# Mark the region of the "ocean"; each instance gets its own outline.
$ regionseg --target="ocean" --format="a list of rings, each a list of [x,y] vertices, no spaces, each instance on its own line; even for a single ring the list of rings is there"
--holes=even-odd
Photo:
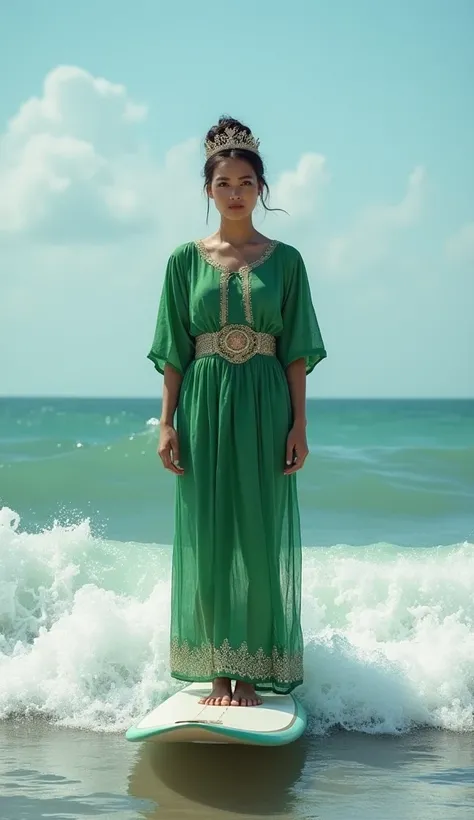
[[[347,818],[468,818],[474,809],[474,400],[308,400],[309,458],[298,477],[303,541],[303,626],[305,638],[305,683],[297,692],[310,716],[305,739],[283,750],[172,749],[164,757],[158,746],[126,744],[122,733],[138,717],[178,688],[168,669],[168,632],[174,477],[162,469],[156,451],[160,399],[0,398],[0,748],[0,818],[11,820],[43,816],[138,818],[256,816]],[[252,759],[261,776],[247,774],[247,788],[206,781],[206,771],[251,764]],[[189,766],[201,773],[190,786]]]

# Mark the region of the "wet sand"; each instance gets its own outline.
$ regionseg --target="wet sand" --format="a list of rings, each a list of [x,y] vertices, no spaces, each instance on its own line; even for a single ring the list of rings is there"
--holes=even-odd
[[[472,735],[423,730],[397,737],[338,732],[326,737],[306,737],[292,745],[277,749],[191,745],[130,744],[121,735],[97,734],[85,731],[53,727],[42,720],[4,721],[0,726],[0,820],[39,820],[42,816],[63,820],[90,817],[113,818],[117,820],[177,820],[245,817],[249,820],[278,817],[284,820],[306,818],[326,820],[438,820],[469,820],[474,814],[474,739]]]

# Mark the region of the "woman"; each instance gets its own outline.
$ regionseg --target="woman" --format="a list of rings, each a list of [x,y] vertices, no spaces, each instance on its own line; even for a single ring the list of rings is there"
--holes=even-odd
[[[220,228],[211,236],[179,246],[168,260],[152,349],[148,355],[164,378],[159,451],[164,467],[177,476],[172,581],[170,674],[183,681],[213,682],[212,692],[200,701],[210,705],[255,706],[263,703],[256,691],[289,692],[303,682],[303,642],[300,621],[301,581],[301,543],[296,474],[303,466],[308,452],[305,428],[306,377],[326,355],[314,310],[306,271],[300,253],[291,246],[264,236],[253,227],[252,214],[259,198],[264,206],[268,190],[258,142],[243,123],[223,116],[205,137],[205,190],[220,214]]]

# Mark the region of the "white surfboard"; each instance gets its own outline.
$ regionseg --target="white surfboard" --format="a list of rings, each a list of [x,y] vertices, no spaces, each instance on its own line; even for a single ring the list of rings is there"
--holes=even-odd
[[[209,686],[201,683],[192,683],[173,695],[149,713],[137,724],[128,729],[125,736],[129,741],[142,741],[148,739],[165,742],[234,743],[271,746],[287,744],[297,739],[305,730],[307,721],[306,713],[301,705],[292,695],[276,695],[272,693],[259,694],[263,701],[262,705],[250,707],[223,706],[209,706],[198,703],[201,697],[209,695]]]

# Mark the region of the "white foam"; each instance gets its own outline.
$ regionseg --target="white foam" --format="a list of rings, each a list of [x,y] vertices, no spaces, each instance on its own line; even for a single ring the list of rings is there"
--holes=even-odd
[[[159,419],[154,417],[152,417],[146,421],[146,426],[151,427],[155,427],[159,426]]]
[[[335,725],[370,732],[401,732],[419,724],[461,731],[474,729],[474,545],[466,543],[458,546],[427,549],[398,550],[388,545],[375,545],[369,548],[339,548],[306,551],[303,608],[303,621],[305,628],[305,680],[303,698],[312,716],[313,730],[320,731]]]
[[[168,664],[170,548],[94,539],[87,520],[71,527],[58,525],[38,534],[21,532],[19,516],[5,507],[0,510],[0,716],[43,714],[56,723],[105,731],[122,730],[180,686],[170,678]],[[299,692],[310,714],[310,731],[321,733],[335,726],[375,733],[405,731],[419,724],[461,731],[474,729],[474,546],[466,544],[447,548],[402,550],[391,546],[314,548],[304,550],[303,622],[305,637],[305,683]]]

